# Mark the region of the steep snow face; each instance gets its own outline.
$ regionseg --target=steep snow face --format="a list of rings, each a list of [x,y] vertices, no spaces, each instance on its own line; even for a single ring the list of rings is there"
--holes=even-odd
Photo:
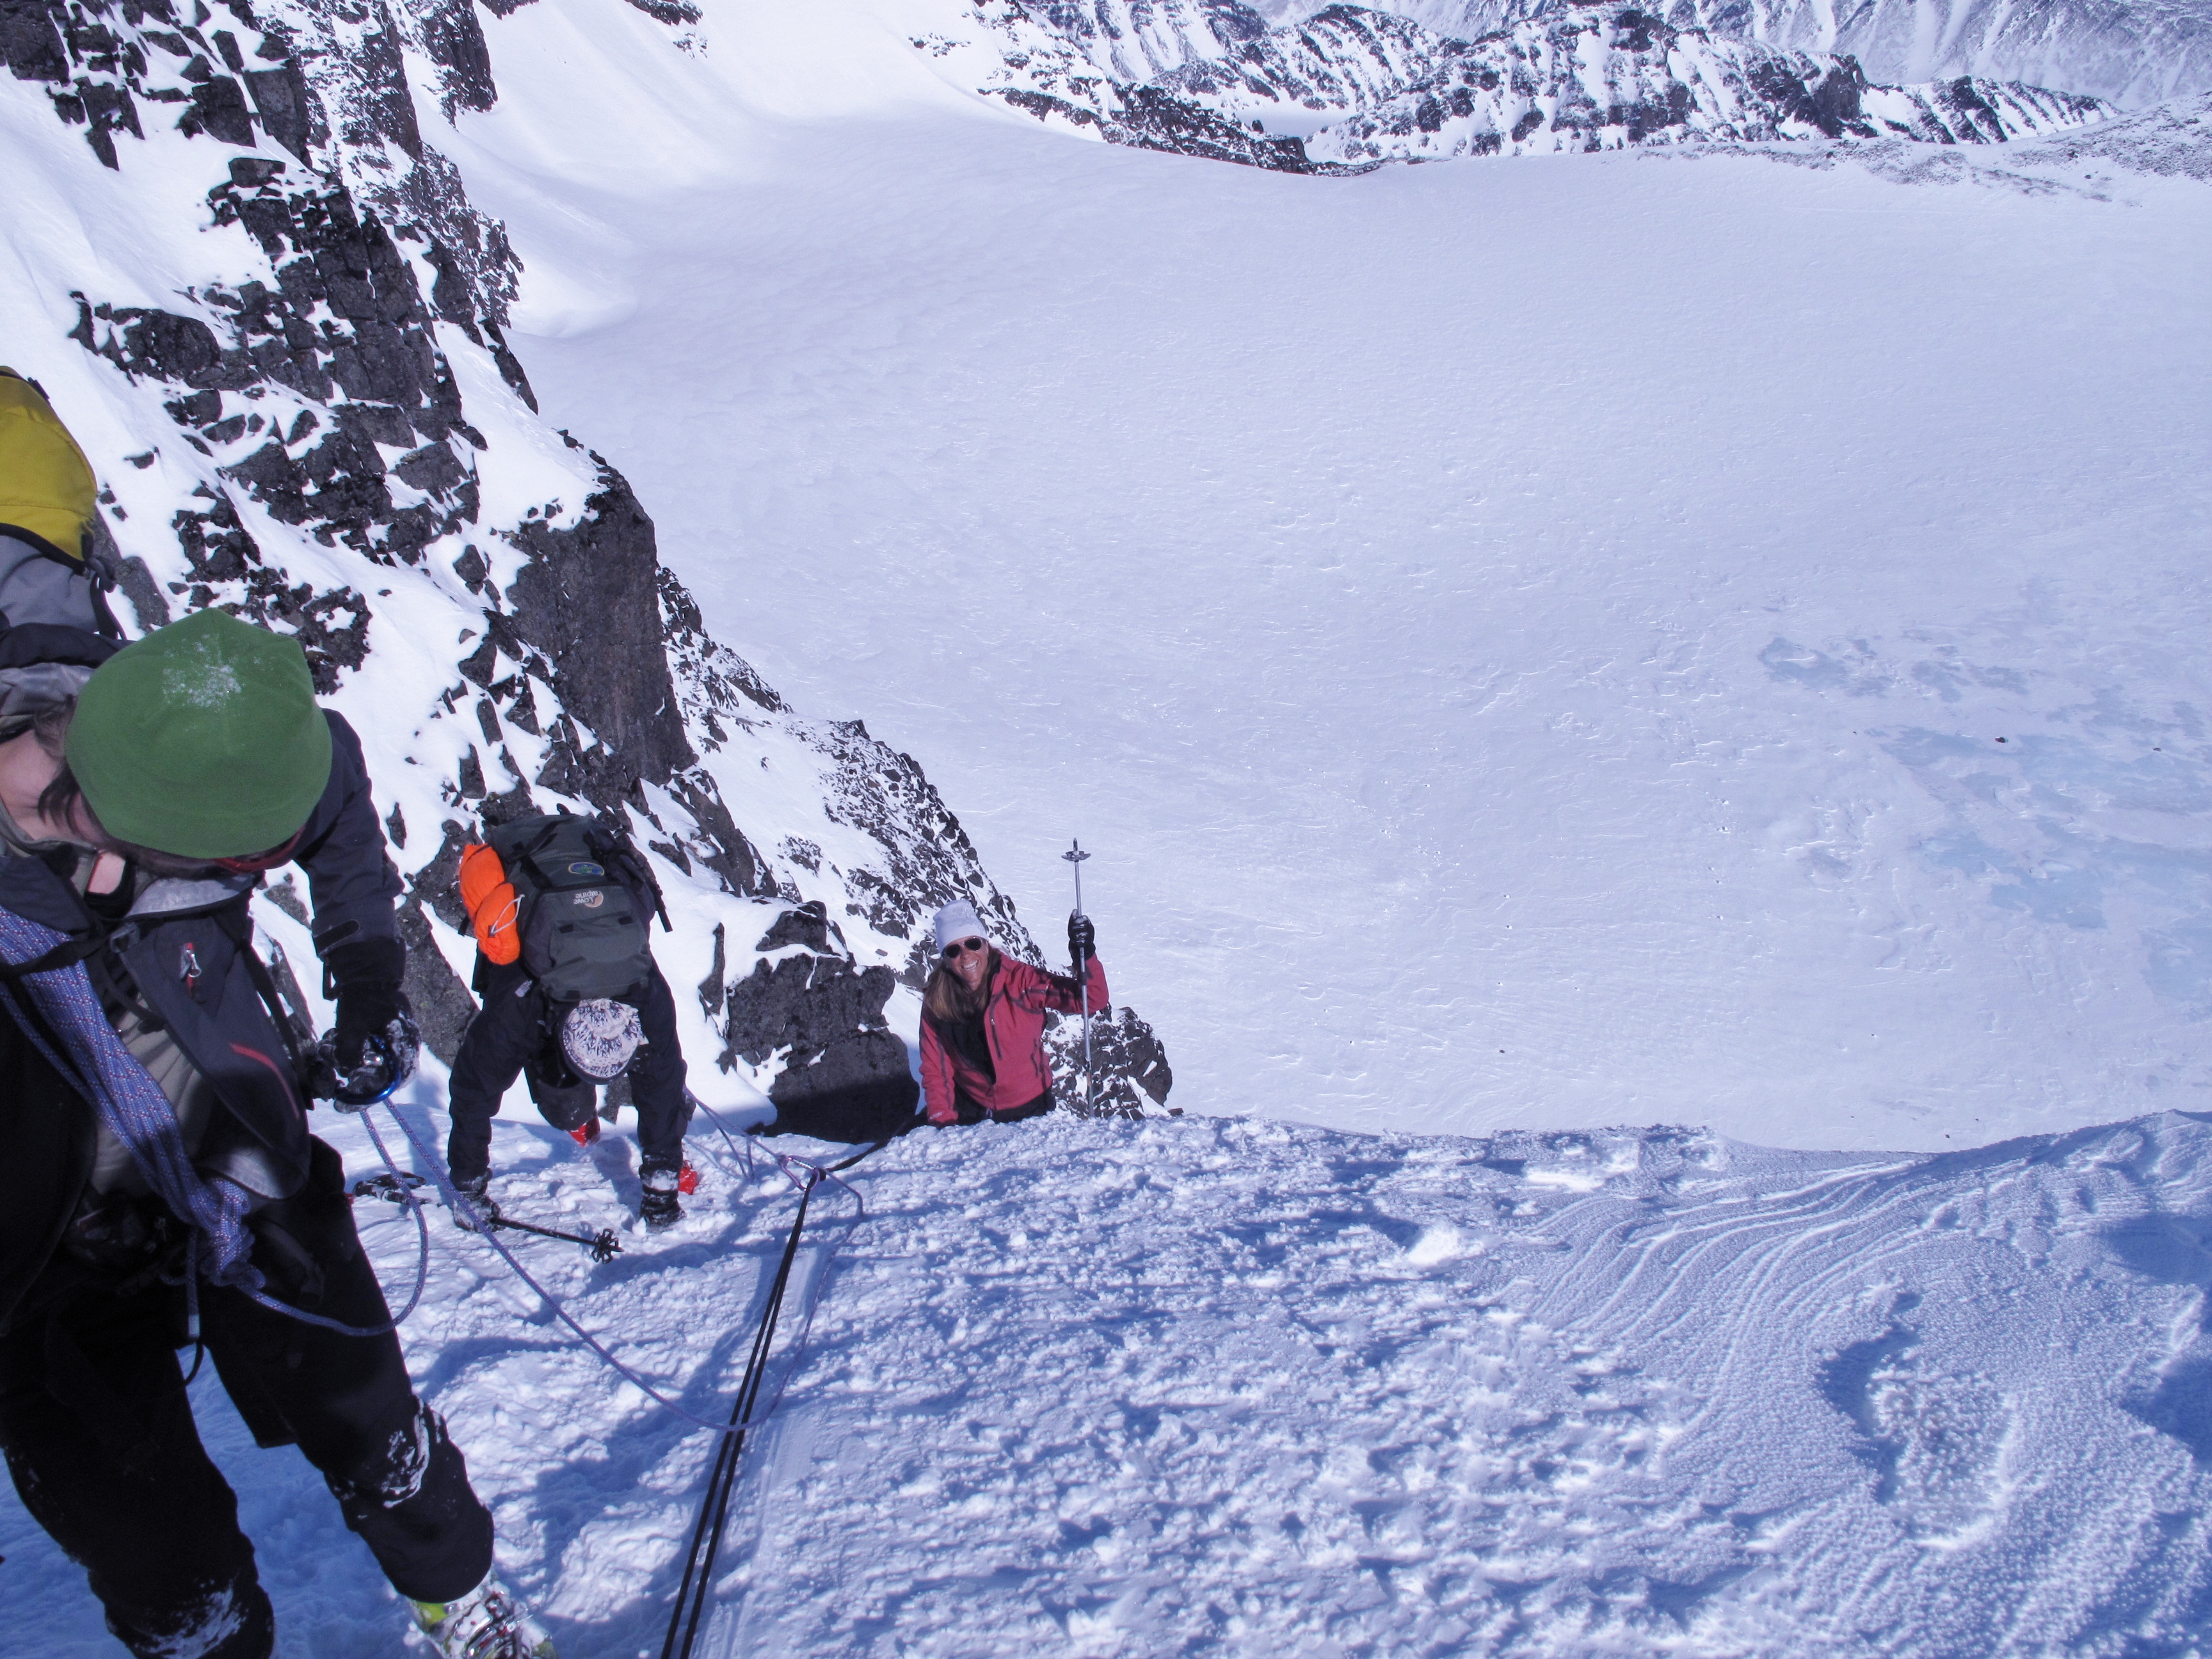
[[[501,104],[461,123],[472,192],[508,223],[534,283],[602,296],[624,315],[525,337],[534,384],[556,423],[589,429],[657,508],[664,553],[710,626],[797,702],[867,709],[870,731],[921,759],[1022,914],[1066,903],[1067,837],[1097,849],[1085,881],[1117,993],[1163,1024],[1183,1107],[1419,1132],[1663,1119],[1801,1146],[1939,1148],[2202,1098],[2207,975],[2200,616],[2212,319],[2194,290],[2212,246],[2212,203],[2189,178],[2146,178],[2053,138],[2021,146],[1806,143],[1743,156],[1626,151],[1311,179],[1075,141],[940,82],[907,27],[825,81],[825,98],[909,74],[871,114],[761,123],[741,168],[665,179],[681,121],[626,127],[580,185],[520,137],[599,76],[629,109],[627,81],[556,46],[596,12],[528,7],[498,25]],[[710,13],[708,58],[652,60],[671,109],[734,70],[782,83],[776,7]],[[1900,187],[1853,161],[1904,155],[1951,182]]]
[[[1206,27],[1175,33],[1188,61],[1141,79],[1132,70],[1126,31],[1085,9],[990,0],[915,40],[949,76],[1048,122],[1118,142],[1291,171],[1328,171],[1380,161],[1663,144],[1893,136],[1931,143],[1994,143],[2097,119],[2106,108],[2092,99],[1964,78],[1929,87],[1869,86],[1856,62],[1673,27],[1652,12],[1620,4],[1556,9],[1468,40],[1449,38],[1383,11],[1336,4],[1302,21],[1269,27],[1259,14],[1223,0],[1205,8]]]
[[[1718,35],[1788,49],[1854,55],[1875,80],[1912,82],[1964,76],[2019,81],[2137,106],[2212,88],[2212,6],[2197,0],[1896,0],[1838,7],[1822,0],[1659,0],[1651,9],[1678,27],[1702,27]],[[1380,0],[1378,9],[1413,19],[1443,33],[1470,38],[1562,9],[1555,0]]]
[[[715,1659],[890,1659],[895,1655],[1444,1652],[1571,1659],[1659,1651],[1714,1659],[1823,1652],[1850,1659],[2188,1652],[2212,1615],[2212,1343],[2203,1328],[2212,1127],[2172,1115],[1927,1158],[1770,1152],[1686,1128],[1443,1138],[1358,1136],[1262,1121],[1069,1122],[908,1139],[819,1194],[782,1330],[766,1429],[748,1445],[702,1653]],[[435,1272],[410,1350],[497,1519],[503,1571],[540,1608],[566,1654],[657,1652],[713,1445],[562,1340],[483,1243],[434,1218]],[[697,1415],[726,1413],[760,1288],[775,1267],[794,1199],[780,1175],[749,1178],[710,1132],[696,1212],[672,1236],[634,1231],[635,1148],[510,1125],[501,1193],[526,1219],[574,1230],[617,1229],[626,1253],[601,1267],[569,1245],[516,1241],[570,1310]],[[239,1486],[287,1645],[325,1659],[390,1654],[403,1613],[301,1459],[255,1450],[210,1373],[194,1394],[211,1452]],[[113,1651],[78,1575],[9,1498],[0,1498],[15,1651],[79,1659]],[[355,1208],[384,1281],[410,1282],[415,1231],[396,1208],[364,1199]],[[378,1167],[359,1129],[337,1133],[356,1176]]]

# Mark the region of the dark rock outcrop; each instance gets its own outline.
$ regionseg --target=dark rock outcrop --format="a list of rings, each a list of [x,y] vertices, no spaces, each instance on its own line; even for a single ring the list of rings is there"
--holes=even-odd
[[[477,1010],[476,999],[448,964],[431,933],[433,923],[419,902],[410,899],[399,908],[400,933],[409,952],[404,988],[412,1006],[425,1044],[449,1067],[455,1060],[462,1036]]]
[[[778,1074],[769,1091],[778,1115],[763,1133],[800,1133],[819,1139],[851,1143],[887,1139],[915,1127],[920,1087],[910,1074],[906,1045],[887,1030],[865,1030],[841,1037],[802,1058],[794,1054]]]
[[[728,1049],[724,1059],[734,1056],[757,1066],[779,1051],[809,1056],[855,1030],[882,1026],[884,1008],[896,986],[895,975],[881,965],[861,969],[842,958],[799,954],[775,963],[757,962],[750,975],[731,982],[728,992]]]
[[[890,969],[879,965],[861,969],[851,961],[841,931],[819,902],[809,902],[781,914],[755,948],[763,953],[786,953],[773,966],[765,959],[726,988],[727,1048],[721,1060],[725,1070],[738,1059],[757,1066],[775,1055],[785,1061],[769,1091],[778,1114],[768,1130],[848,1142],[885,1138],[911,1126],[919,1092],[906,1045],[887,1030],[883,1012],[897,983]]]
[[[623,478],[601,464],[602,488],[586,501],[584,516],[573,528],[550,529],[541,522],[525,522],[514,538],[532,560],[507,591],[515,637],[542,652],[554,667],[550,683],[572,718],[581,721],[640,778],[661,786],[696,759],[684,731],[661,638],[660,575],[653,527]]]
[[[1054,1065],[1055,1105],[1079,1116],[1140,1117],[1165,1103],[1173,1079],[1164,1050],[1151,1025],[1127,1009],[1118,1007],[1091,1018],[1091,1084],[1086,1085],[1083,1023],[1079,1016],[1049,1016],[1046,1042]]]

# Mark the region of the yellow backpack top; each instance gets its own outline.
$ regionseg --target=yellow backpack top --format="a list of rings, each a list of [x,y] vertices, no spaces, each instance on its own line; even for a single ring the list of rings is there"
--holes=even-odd
[[[0,366],[0,528],[24,532],[74,562],[82,562],[85,535],[95,511],[96,479],[86,457],[38,389],[11,369]]]

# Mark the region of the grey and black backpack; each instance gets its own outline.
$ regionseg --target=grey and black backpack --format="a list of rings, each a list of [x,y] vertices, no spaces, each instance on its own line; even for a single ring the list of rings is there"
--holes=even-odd
[[[593,999],[631,999],[643,993],[653,972],[648,924],[658,911],[666,929],[668,921],[649,867],[623,831],[599,817],[585,819],[565,811],[523,818],[487,831],[486,842],[497,853],[518,897],[521,963],[552,1002],[559,1006]]]

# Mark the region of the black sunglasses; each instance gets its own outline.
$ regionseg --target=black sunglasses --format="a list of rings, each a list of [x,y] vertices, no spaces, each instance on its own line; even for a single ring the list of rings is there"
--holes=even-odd
[[[987,941],[980,938],[971,938],[965,940],[957,941],[947,946],[943,953],[945,959],[950,961],[956,959],[965,951],[983,951],[988,949]]]

